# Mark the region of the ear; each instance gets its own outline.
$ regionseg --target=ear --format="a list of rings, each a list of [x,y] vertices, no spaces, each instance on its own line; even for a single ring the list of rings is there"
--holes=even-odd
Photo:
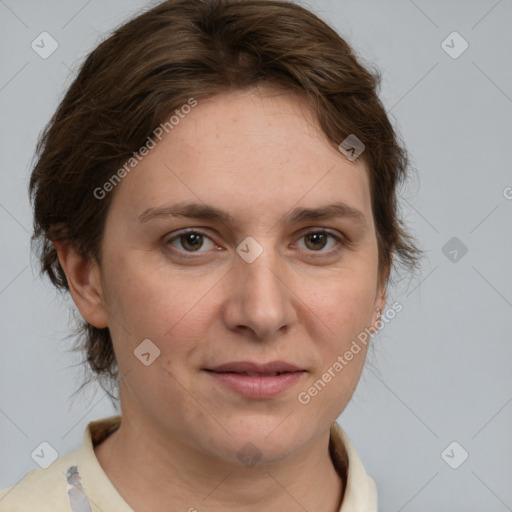
[[[383,314],[387,299],[387,278],[385,278],[379,286],[376,294],[374,306],[374,311],[372,317],[372,325],[377,331],[381,326],[381,319]],[[380,316],[377,310],[378,308],[380,311]]]
[[[107,315],[103,303],[103,292],[100,282],[100,270],[96,262],[89,260],[78,253],[71,243],[67,242],[52,242],[58,254],[59,260],[66,276],[70,292],[74,302],[85,321],[98,328],[104,328],[108,326]]]

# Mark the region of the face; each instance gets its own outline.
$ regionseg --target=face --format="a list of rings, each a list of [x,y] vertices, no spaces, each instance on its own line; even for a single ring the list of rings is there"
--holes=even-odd
[[[366,354],[366,346],[359,342],[359,351],[349,359],[344,356],[362,331],[376,323],[375,307],[384,308],[385,294],[377,288],[378,253],[367,170],[361,158],[352,162],[330,145],[307,105],[294,95],[245,90],[201,101],[116,187],[104,232],[101,269],[97,269],[106,324],[110,329],[120,370],[123,414],[163,435],[170,436],[213,457],[235,461],[241,447],[251,441],[267,461],[277,460],[304,449],[308,442],[326,432],[346,406],[359,380]],[[145,365],[134,353],[144,352]]]

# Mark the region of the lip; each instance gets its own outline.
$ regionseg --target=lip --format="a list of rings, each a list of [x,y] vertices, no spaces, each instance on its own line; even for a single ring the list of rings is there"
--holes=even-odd
[[[306,371],[292,364],[281,361],[275,361],[264,364],[260,364],[247,361],[232,362],[211,368],[205,369],[206,373],[221,384],[248,398],[264,399],[273,397],[289,389],[298,383]]]
[[[303,369],[289,363],[282,361],[274,361],[262,364],[249,361],[241,361],[237,362],[230,362],[214,367],[206,369],[214,372],[225,373],[225,372],[242,373],[255,373],[265,375],[280,372],[278,373],[288,372],[303,371]]]

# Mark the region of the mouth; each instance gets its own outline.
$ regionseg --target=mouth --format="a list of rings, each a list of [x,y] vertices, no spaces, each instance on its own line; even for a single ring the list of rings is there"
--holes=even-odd
[[[264,364],[248,361],[241,361],[237,362],[230,362],[210,368],[206,368],[206,370],[218,373],[230,373],[243,374],[253,376],[272,376],[305,370],[293,364],[282,361],[274,361]]]
[[[231,372],[233,371],[225,372],[218,372],[214,371],[214,373],[229,373],[233,374],[242,375],[253,377],[271,377],[281,375],[287,373],[293,373],[291,372],[280,372],[268,373],[246,372]],[[206,371],[210,371],[212,370],[208,370]]]
[[[240,362],[232,362],[210,368],[204,369],[213,379],[224,387],[229,389],[247,398],[264,399],[270,398],[282,393],[297,384],[307,371],[295,365],[280,361],[275,361],[265,364],[261,364],[245,361]]]

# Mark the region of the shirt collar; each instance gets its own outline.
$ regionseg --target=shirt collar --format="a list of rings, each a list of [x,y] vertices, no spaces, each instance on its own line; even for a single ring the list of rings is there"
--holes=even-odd
[[[343,471],[341,475],[345,482],[345,489],[341,507],[339,512],[378,512],[377,505],[377,491],[375,482],[372,477],[368,476],[362,463],[354,447],[347,434],[336,421],[331,427],[331,434],[329,447],[334,466],[338,472]]]

